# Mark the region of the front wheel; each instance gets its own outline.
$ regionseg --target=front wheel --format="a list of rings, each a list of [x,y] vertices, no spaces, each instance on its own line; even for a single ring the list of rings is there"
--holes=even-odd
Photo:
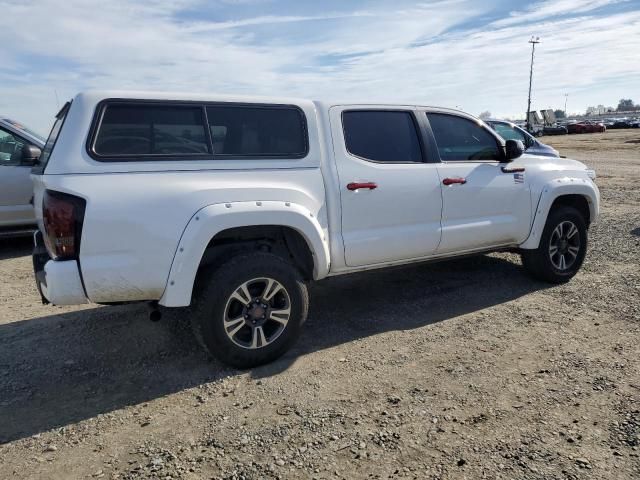
[[[563,283],[568,281],[579,271],[585,258],[587,247],[587,229],[585,220],[578,210],[564,206],[554,210],[550,213],[544,228],[539,247],[534,250],[523,250],[521,254],[524,267],[534,278],[551,283]]]
[[[203,273],[201,287],[195,297],[191,320],[196,336],[211,355],[232,366],[240,368],[249,368],[273,361],[284,353],[298,337],[301,325],[306,319],[309,304],[307,289],[298,270],[282,258],[268,253],[256,252],[242,255],[232,259],[214,271]]]

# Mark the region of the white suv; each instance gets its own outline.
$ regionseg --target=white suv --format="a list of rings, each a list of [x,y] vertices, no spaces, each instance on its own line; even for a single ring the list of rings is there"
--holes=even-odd
[[[505,141],[478,119],[458,111],[412,105],[339,104],[290,99],[155,94],[135,92],[91,92],[78,94],[59,114],[34,179],[39,227],[34,258],[37,282],[45,301],[57,304],[148,302],[161,307],[182,307],[209,353],[234,366],[248,367],[274,360],[290,346],[306,317],[308,308],[307,283],[330,276],[395,265],[508,249],[521,252],[525,268],[537,279],[564,283],[577,273],[586,254],[588,226],[599,216],[599,194],[593,172],[577,160],[522,155],[523,145],[513,140]]]

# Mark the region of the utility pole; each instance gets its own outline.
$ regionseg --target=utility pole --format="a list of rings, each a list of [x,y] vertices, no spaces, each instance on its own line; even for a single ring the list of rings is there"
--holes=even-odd
[[[528,98],[528,102],[526,124],[526,130],[531,133],[530,117],[531,97],[532,80],[533,66],[535,47],[536,44],[540,43],[540,38],[532,36],[528,43],[532,44],[532,48],[530,70],[529,89]]]
[[[567,101],[569,94],[567,93],[564,94],[565,98],[565,104],[564,109],[565,119],[569,118],[568,117],[567,110]]]

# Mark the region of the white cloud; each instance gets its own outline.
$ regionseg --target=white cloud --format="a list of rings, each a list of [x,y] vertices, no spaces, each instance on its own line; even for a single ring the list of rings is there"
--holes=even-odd
[[[533,22],[563,15],[576,15],[591,11],[601,7],[630,1],[628,0],[546,0],[530,5],[526,10],[511,12],[509,16],[494,23],[495,26],[505,26],[509,25]]]
[[[196,23],[186,29],[185,32],[192,33],[199,33],[238,28],[242,27],[262,25],[274,25],[284,23],[309,22],[309,21],[330,20],[357,17],[365,17],[373,15],[367,12],[354,12],[350,14],[342,14],[338,13],[322,15],[298,16],[286,16],[268,15],[237,20],[218,22],[202,22]]]
[[[36,2],[0,2],[0,109],[41,131],[46,131],[56,110],[55,89],[63,101],[84,88],[137,89],[291,95],[310,97],[386,101],[410,101],[463,108],[473,113],[489,110],[496,115],[519,116],[526,106],[530,34],[540,35],[542,43],[537,47],[533,97],[535,108],[561,107],[568,91],[570,108],[583,109],[589,104],[615,104],[620,96],[640,97],[637,53],[640,47],[640,10],[597,16],[589,14],[605,2],[599,0],[542,2],[537,7],[480,26],[477,20],[491,13],[492,4],[467,0],[396,6],[374,2],[359,10],[306,15],[271,12],[232,20],[193,15],[203,5],[197,0],[157,0],[141,3],[125,0],[105,2],[40,0]]]

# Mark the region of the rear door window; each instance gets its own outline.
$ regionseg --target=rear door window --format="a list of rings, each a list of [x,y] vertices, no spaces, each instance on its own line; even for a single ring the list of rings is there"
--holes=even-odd
[[[207,115],[214,153],[215,157],[261,157],[300,158],[306,155],[308,147],[305,118],[302,112],[296,107],[282,106],[267,106],[219,105],[207,107]]]
[[[93,152],[99,156],[112,157],[161,156],[205,155],[210,153],[209,144],[204,125],[203,110],[201,106],[189,106],[141,105],[127,103],[125,104],[110,104],[105,107],[93,147]]]
[[[406,111],[370,110],[352,110],[343,112],[343,126],[346,146],[349,153],[365,159],[377,162],[402,163],[423,162],[419,138],[412,112]]]

